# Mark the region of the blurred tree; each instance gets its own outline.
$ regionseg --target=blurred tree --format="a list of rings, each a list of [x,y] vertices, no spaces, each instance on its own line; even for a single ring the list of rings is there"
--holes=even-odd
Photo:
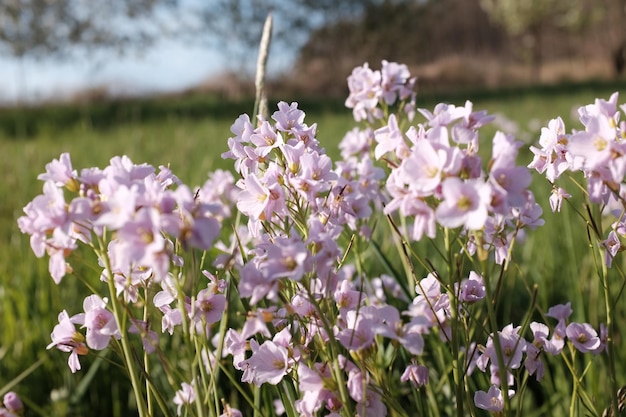
[[[546,30],[557,28],[579,32],[591,26],[592,21],[595,14],[590,13],[590,8],[598,4],[594,1],[580,0],[480,0],[480,4],[494,22],[502,26],[510,36],[521,38],[523,44],[529,52],[529,59],[531,66],[531,78],[535,81],[540,81],[541,67],[543,59],[542,48]]]
[[[17,57],[61,55],[77,49],[91,50],[95,47],[115,48],[121,50],[130,45],[143,47],[160,35],[166,29],[168,18],[165,13],[169,9],[174,10],[177,3],[173,0],[113,0],[101,1],[79,0],[1,0],[0,5],[0,51]]]
[[[605,25],[603,25],[608,38],[607,41],[610,51],[614,70],[616,75],[621,75],[626,68],[626,0],[601,0],[598,5],[598,9],[605,15]]]
[[[374,67],[378,67],[382,59],[402,62],[411,66],[422,65],[447,57],[481,57],[488,54],[499,55],[504,59],[507,52],[507,40],[502,30],[491,25],[485,12],[479,7],[478,0],[388,0],[380,3],[368,5],[358,17],[338,20],[313,31],[299,52],[295,66],[294,77],[299,89],[341,96],[345,94],[345,79],[337,74],[347,77],[354,66],[368,62]],[[475,75],[467,68],[460,68],[461,75],[470,83]],[[429,82],[420,74],[420,89]],[[457,68],[447,67],[445,71],[454,72]]]
[[[274,24],[272,46],[273,51],[280,50],[282,54],[294,55],[307,40],[312,31],[338,21],[356,19],[369,6],[382,3],[387,0],[292,0],[288,1],[278,0],[214,0],[206,2],[200,2],[190,5],[189,14],[195,17],[195,31],[191,31],[194,37],[193,41],[206,42],[229,54],[234,61],[238,62],[241,70],[249,70],[255,68],[248,63],[255,62],[258,44],[264,21],[270,11],[273,15]]]

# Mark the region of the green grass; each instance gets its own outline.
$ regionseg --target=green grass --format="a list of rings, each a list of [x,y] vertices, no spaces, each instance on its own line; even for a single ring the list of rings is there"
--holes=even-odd
[[[98,416],[126,416],[129,408],[128,385],[122,372],[105,360],[89,357],[83,361],[83,372],[72,376],[64,362],[65,355],[54,350],[45,351],[57,314],[64,308],[79,311],[86,289],[76,276],[99,272],[78,264],[75,274],[65,277],[62,287],[54,285],[47,272],[47,260],[34,258],[27,238],[18,231],[16,221],[24,205],[41,192],[41,182],[36,179],[46,164],[64,152],[70,152],[75,169],[104,165],[115,155],[127,155],[136,163],[146,162],[156,166],[169,164],[176,175],[190,185],[201,185],[210,170],[231,167],[230,161],[221,161],[220,154],[225,151],[230,125],[240,113],[251,110],[249,103],[223,104],[210,99],[189,98],[188,101],[130,102],[127,108],[118,103],[115,107],[104,105],[87,108],[64,106],[30,110],[19,113],[13,110],[0,110],[0,167],[3,180],[0,189],[0,390],[27,368],[41,359],[42,364],[16,387],[27,404],[28,415],[83,415],[98,409]],[[561,215],[550,214],[547,202],[550,189],[545,180],[534,176],[536,199],[542,204],[547,225],[528,235],[526,242],[518,246],[515,256],[520,267],[512,273],[517,279],[504,283],[503,291],[511,295],[511,302],[506,304],[510,313],[528,308],[532,285],[539,285],[538,302],[545,307],[569,300],[573,302],[575,319],[601,322],[601,291],[582,228],[573,211],[566,208]],[[523,90],[506,92],[499,96],[492,94],[470,93],[465,97],[474,101],[474,108],[502,114],[515,121],[528,133],[529,122],[540,121],[542,126],[557,115],[562,115],[568,128],[579,127],[569,118],[575,106],[592,102],[595,97],[607,98],[614,89],[610,86],[586,86],[568,91]],[[353,126],[350,109],[340,110],[336,104],[310,103],[311,112],[304,103],[300,106],[307,114],[306,123],[318,122],[318,138],[333,157],[338,156],[337,145],[345,132]],[[419,105],[430,108],[437,102],[435,97],[420,98]],[[50,401],[51,390],[61,390],[62,401]],[[620,373],[625,374],[626,352],[618,352],[621,356]],[[530,162],[530,153],[526,151],[520,155],[520,163]],[[101,372],[95,377],[87,371],[96,364]],[[559,384],[559,374],[549,374],[553,384]],[[461,106],[466,98],[447,97]],[[622,301],[618,320],[626,320]],[[602,387],[595,387],[594,392],[603,396]],[[528,136],[537,141],[535,130]],[[615,282],[615,289],[619,290],[620,282]]]

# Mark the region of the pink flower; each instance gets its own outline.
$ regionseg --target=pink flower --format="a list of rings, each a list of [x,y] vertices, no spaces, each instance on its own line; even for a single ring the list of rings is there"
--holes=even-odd
[[[502,331],[498,331],[497,335],[499,339],[504,363],[500,365],[497,361],[497,356],[493,339],[493,334],[488,338],[484,352],[477,362],[477,366],[484,371],[490,359],[495,371],[501,366],[504,366],[507,370],[516,369],[520,367],[526,342],[518,333],[520,328],[508,324]]]
[[[195,401],[196,397],[195,390],[193,384],[183,383],[182,382],[181,389],[177,391],[173,400],[174,404],[178,405],[177,410],[177,415],[181,417],[182,411],[182,407],[191,404]]]
[[[194,311],[195,315],[193,319],[196,325],[196,329],[200,334],[204,334],[203,328],[208,331],[208,326],[219,321],[222,317],[226,304],[226,299],[224,295],[216,293],[210,284],[209,287],[200,291],[196,298]]]
[[[125,223],[131,219],[135,212],[136,208],[136,204],[135,204],[138,191],[136,187],[119,186],[114,192],[102,205],[102,209],[105,210],[94,223],[100,226],[106,226],[112,230],[116,230],[122,227]]]
[[[22,415],[23,414],[24,406],[19,396],[14,391],[9,391],[4,395],[3,400],[4,407],[10,412],[15,414]]]
[[[71,160],[69,153],[61,153],[59,160],[55,159],[46,165],[46,173],[40,174],[37,178],[40,180],[46,181],[51,180],[58,186],[70,186],[76,179],[77,175],[76,170],[73,170]],[[76,182],[75,186],[78,186]]]
[[[101,298],[97,295],[91,295],[84,299],[83,305],[85,313],[75,316],[74,321],[83,325],[87,329],[86,336],[87,345],[91,348],[97,350],[102,350],[106,348],[110,341],[111,337],[120,337],[116,322],[112,313],[106,309],[106,301]]]
[[[490,201],[491,191],[490,187],[485,183],[475,180],[471,180],[464,182],[457,178],[452,177],[445,180],[442,184],[442,191],[443,201],[436,209],[435,214],[437,221],[442,225],[449,228],[454,228],[462,226],[470,230],[478,230],[484,227],[488,214],[488,206]]]
[[[329,368],[325,365],[320,363],[316,363],[313,370],[303,363],[299,363],[297,372],[298,376],[299,390],[304,392],[303,398],[296,400],[295,406],[296,410],[304,417],[314,417],[325,401],[332,399],[332,393],[324,385],[323,378],[331,378],[331,374]]]
[[[281,131],[285,132],[289,132],[293,130],[298,130],[302,128],[304,122],[305,114],[302,110],[298,109],[298,103],[293,101],[290,105],[281,100],[277,105],[279,111],[275,111],[272,115],[272,119],[276,121],[276,128]]]
[[[241,297],[250,297],[250,303],[254,305],[260,300],[264,298],[275,299],[277,296],[279,278],[263,273],[254,262],[248,262],[239,270],[240,274],[239,291]]]
[[[30,235],[31,248],[37,257],[42,257],[46,252],[50,256],[49,265],[49,272],[57,285],[69,269],[66,265],[65,257],[76,248],[76,240],[79,236],[75,233],[76,226],[71,217],[61,188],[58,188],[51,179],[44,183],[43,194],[38,196],[24,207],[25,216],[18,218],[18,225],[21,231]]]
[[[112,256],[121,259],[128,259],[135,264],[152,269],[156,278],[160,280],[164,278],[169,270],[170,264],[170,251],[168,248],[171,243],[165,238],[161,230],[161,215],[157,209],[152,207],[143,207],[137,211],[132,220],[126,222],[118,232],[118,237],[120,244],[115,246],[116,254]]]
[[[156,333],[150,329],[150,324],[147,322],[141,320],[131,319],[131,325],[128,331],[132,334],[139,334],[141,338],[143,347],[146,353],[150,354],[154,352],[158,346],[158,337]]]
[[[467,112],[467,108],[463,107],[457,107],[454,105],[444,103],[440,103],[435,106],[433,113],[426,109],[417,109],[428,121],[429,126],[434,127],[443,127],[464,116]]]
[[[381,83],[381,75],[380,71],[372,71],[367,63],[362,66],[354,68],[351,74],[348,78],[348,86],[350,93],[345,102],[346,107],[353,109],[353,116],[356,121],[367,120],[371,122],[382,117],[383,113],[381,109],[377,107],[382,94]]]
[[[596,331],[587,323],[570,323],[566,329],[566,334],[568,338],[580,352],[585,353],[595,351],[601,345],[601,341]]]
[[[530,173],[526,167],[517,166],[511,165],[512,166],[493,167],[489,175],[490,183],[494,188],[493,193],[502,193],[503,197],[501,206],[494,206],[494,211],[501,214],[506,215],[508,211],[508,207],[516,207],[523,206],[526,201],[526,190],[531,182],[531,178]]]
[[[254,152],[260,157],[266,157],[272,150],[280,147],[284,142],[281,134],[274,131],[271,125],[268,121],[263,121],[259,128],[255,129],[254,133],[250,137],[250,142],[257,146]]]
[[[340,310],[340,312],[353,310],[358,307],[359,303],[363,301],[364,297],[363,293],[354,289],[351,281],[347,280],[342,280],[334,294],[334,298]]]
[[[573,164],[573,157],[567,149],[566,145],[569,139],[565,132],[565,127],[562,119],[559,117],[550,121],[547,128],[542,128],[539,143],[542,147],[541,150],[531,145],[530,150],[535,154],[533,161],[527,166],[536,170],[540,173],[546,172],[547,179],[552,183]]]
[[[553,187],[552,193],[549,198],[550,205],[552,212],[560,212],[562,204],[563,199],[571,198],[571,195],[563,189],[559,187]]]
[[[563,338],[556,333],[553,335],[552,339],[548,339],[549,333],[549,328],[545,324],[533,322],[530,325],[534,338],[532,344],[533,345],[552,355],[557,355],[561,353],[565,342]]]
[[[367,386],[369,383],[369,374],[363,372],[357,368],[348,371],[348,376],[347,387],[351,398],[357,402],[364,402]]]
[[[461,288],[459,296],[459,299],[464,302],[472,303],[482,299],[486,296],[485,286],[484,285],[482,276],[478,275],[475,271],[470,271],[469,278],[465,279],[461,282]]]
[[[399,64],[395,62],[389,62],[383,59],[382,63],[381,74],[381,79],[382,95],[385,102],[390,105],[394,104],[398,100],[404,100],[414,95],[414,90],[415,78],[410,78],[410,73],[408,67],[403,64]]]
[[[550,307],[546,315],[547,316],[557,319],[557,320],[565,322],[573,312],[571,308],[571,302],[567,302],[566,304],[561,304]]]
[[[68,360],[68,364],[72,373],[74,373],[82,368],[77,355],[85,355],[88,353],[88,349],[84,342],[84,336],[80,333],[76,331],[75,325],[65,310],[59,314],[58,319],[59,323],[55,326],[51,335],[52,342],[47,347],[47,349],[54,347],[64,352],[70,352],[70,356]]]
[[[258,177],[251,172],[245,179],[243,183],[243,189],[238,196],[237,207],[242,213],[255,219],[261,218],[269,199],[270,193],[267,187],[262,184]]]
[[[372,389],[367,389],[364,397],[362,401],[358,402],[356,409],[356,417],[387,417],[387,409],[385,405],[381,399],[381,395],[376,391]]]
[[[375,149],[375,159],[379,160],[386,154],[393,151],[397,157],[403,159],[403,157],[408,156],[410,152],[403,135],[398,126],[397,120],[394,114],[390,114],[387,125],[380,128],[375,131],[374,134],[375,139],[378,144]]]
[[[427,140],[418,140],[411,150],[411,155],[403,161],[400,171],[404,182],[408,184],[409,189],[416,192],[418,196],[428,196],[432,194],[441,182],[444,171],[448,164],[449,155],[445,148],[436,148]]]
[[[346,328],[339,331],[336,336],[337,340],[346,348],[352,350],[360,350],[369,347],[374,341],[375,334],[374,331],[374,326],[375,322],[372,319],[364,317],[360,310],[352,310],[347,313],[347,324]]]
[[[401,376],[400,381],[405,382],[409,381],[416,387],[422,387],[428,383],[428,370],[425,366],[414,364],[409,364]]]
[[[233,364],[236,369],[241,370],[239,364],[245,360],[245,355],[246,351],[247,343],[246,339],[241,336],[237,331],[232,329],[228,329],[225,335],[224,340],[224,348],[223,352],[224,356],[229,354],[233,355]]]
[[[266,341],[253,352],[252,356],[244,362],[249,368],[250,377],[249,381],[260,387],[263,383],[268,383],[273,385],[277,385],[287,373],[290,368],[288,353],[286,348],[272,341]]]
[[[345,161],[351,156],[363,157],[368,154],[371,147],[374,141],[373,129],[369,128],[362,130],[356,127],[346,133],[339,145],[341,152],[341,156]]]
[[[224,404],[224,412],[218,417],[243,417],[242,412],[237,409],[232,407],[228,404]]]
[[[541,351],[538,347],[531,343],[526,344],[526,360],[524,361],[524,365],[527,370],[529,375],[535,375],[538,382],[543,378],[544,372],[544,365],[541,359]]]
[[[493,384],[487,392],[481,391],[476,391],[474,398],[474,402],[477,407],[485,410],[495,412],[499,412],[503,410],[504,406],[504,401],[501,390]]]

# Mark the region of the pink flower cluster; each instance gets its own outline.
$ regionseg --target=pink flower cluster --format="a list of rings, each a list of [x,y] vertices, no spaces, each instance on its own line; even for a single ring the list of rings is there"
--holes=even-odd
[[[237,198],[237,209],[250,218],[248,225],[252,236],[259,236],[263,222],[276,226],[289,238],[293,228],[298,228],[305,234],[317,237],[324,233],[329,234],[321,240],[333,238],[345,224],[355,230],[360,219],[368,219],[372,212],[370,203],[378,197],[378,181],[383,175],[382,170],[374,168],[369,160],[347,162],[338,169],[333,169],[332,161],[320,147],[316,135],[317,125],[308,126],[304,121],[304,112],[297,108],[297,103],[279,102],[277,111],[272,115],[272,121],[260,120],[258,127],[254,127],[247,115],[240,116],[231,129],[235,136],[228,140],[230,150],[222,157],[235,159],[235,167],[242,177],[236,184],[241,190]]]
[[[177,239],[184,245],[209,250],[220,229],[220,217],[222,209],[217,201],[206,198],[200,191],[197,196],[174,176],[168,168],[161,167],[159,173],[149,164],[136,165],[126,156],[113,158],[105,169],[91,168],[82,170],[79,175],[72,167],[69,154],[65,153],[46,166],[46,172],[38,177],[44,181],[43,194],[38,196],[24,208],[25,216],[18,218],[18,224],[22,232],[30,235],[31,247],[38,258],[47,253],[50,257],[50,273],[57,284],[71,268],[66,262],[66,257],[77,248],[77,241],[92,245],[94,237],[113,235],[108,249],[114,272],[130,278],[138,269],[146,270],[157,280],[163,279],[169,270],[173,252],[171,238]],[[64,189],[74,195],[70,202],[66,201]]]
[[[127,157],[114,157],[108,167],[84,169],[79,174],[73,169],[69,154],[65,153],[47,165],[45,173],[38,177],[44,181],[43,194],[38,196],[24,208],[25,215],[17,219],[20,229],[31,236],[31,247],[37,256],[50,255],[49,271],[56,284],[72,269],[65,259],[77,248],[77,241],[89,245],[97,252],[102,269],[101,280],[105,282],[112,278],[117,297],[121,296],[127,303],[136,303],[140,293],[155,284],[162,289],[155,298],[155,303],[163,314],[164,330],[181,323],[180,311],[174,312],[169,306],[176,298],[178,287],[170,271],[173,265],[181,265],[182,259],[176,253],[175,244],[209,251],[220,232],[222,220],[230,215],[229,204],[223,204],[233,192],[234,180],[231,174],[217,170],[195,194],[177,179],[168,168],[161,167],[159,173],[149,164],[136,165]],[[106,301],[96,294],[85,298],[83,313],[71,317],[66,311],[62,312],[51,336],[53,341],[47,348],[55,347],[70,354],[69,365],[73,372],[81,368],[78,357],[87,353],[89,349],[101,350],[107,347],[111,339],[120,337],[118,326]],[[216,283],[212,282],[196,296],[196,305],[188,306],[189,319],[203,332],[202,327],[219,320],[225,303]],[[156,335],[142,320],[132,320],[130,331],[141,335],[145,347],[149,352],[154,350]],[[76,330],[75,325],[81,325],[86,331],[86,336]],[[72,196],[70,201],[66,201],[66,193]]]
[[[500,367],[498,363],[493,334],[492,333],[484,347],[466,349],[470,362],[468,369],[470,374],[477,368],[485,373],[489,369],[491,386],[488,392],[482,391],[476,392],[474,399],[477,407],[491,411],[498,412],[503,410],[504,402],[501,389],[506,385],[509,398],[513,397],[515,393],[513,389],[515,381],[513,372],[523,366],[529,375],[534,375],[539,382],[543,377],[545,366],[542,358],[548,355],[559,356],[568,340],[576,350],[582,353],[600,354],[606,350],[607,336],[607,329],[601,324],[599,335],[589,323],[568,322],[568,318],[573,313],[569,301],[568,303],[554,306],[549,309],[546,316],[558,320],[551,333],[549,327],[545,324],[538,322],[532,322],[529,327],[532,332],[532,340],[526,340],[520,333],[520,327],[507,326],[497,333],[503,356],[506,379],[503,383],[500,378]]]
[[[579,119],[585,129],[566,133],[564,121],[559,117],[550,121],[547,127],[542,128],[539,144],[541,148],[530,146],[535,158],[528,166],[543,174],[554,185],[550,200],[552,211],[560,211],[563,199],[571,197],[568,192],[556,185],[556,181],[566,172],[582,172],[586,181],[586,189],[588,198],[591,203],[601,204],[604,208],[604,213],[612,215],[615,219],[604,242],[607,266],[611,265],[613,259],[622,248],[621,238],[626,238],[626,220],[623,215],[626,199],[626,185],[624,181],[626,174],[626,121],[620,121],[621,112],[626,112],[626,105],[617,106],[618,95],[616,91],[608,100],[596,99],[595,103],[583,106],[578,109]]]
[[[552,307],[545,316],[558,320],[554,326],[532,321],[528,338],[512,324],[490,334],[466,327],[481,321],[490,288],[487,275],[473,269],[493,251],[495,264],[508,264],[513,241],[523,229],[542,225],[542,211],[531,193],[529,168],[515,164],[520,143],[500,132],[494,134],[491,159],[485,165],[478,153],[481,128],[493,119],[486,112],[474,111],[470,101],[461,107],[439,103],[433,111],[419,109],[427,121],[401,129],[415,114],[414,80],[404,65],[383,61],[382,71],[371,71],[367,65],[355,69],[349,79],[350,96],[345,103],[354,110],[355,119],[371,123],[368,128],[349,131],[340,144],[342,160],[334,163],[317,140],[317,124],[308,125],[297,103],[280,102],[270,118],[259,117],[254,124],[246,114],[234,121],[224,158],[233,160],[239,178],[217,170],[195,193],[165,168],[134,164],[126,157],[112,159],[108,168],[74,171],[68,153],[48,164],[43,175],[44,191],[26,206],[18,226],[31,236],[31,247],[37,256],[50,255],[50,273],[57,284],[71,269],[66,259],[82,242],[96,251],[102,271],[99,278],[109,285],[109,299],[93,293],[83,301],[83,313],[72,315],[61,311],[49,345],[69,354],[68,364],[72,372],[82,369],[78,356],[125,342],[128,333],[138,334],[147,356],[160,350],[160,338],[180,332],[196,354],[182,372],[174,371],[173,403],[179,416],[188,408],[205,406],[209,377],[224,371],[253,386],[293,384],[291,395],[292,414],[308,417],[322,415],[387,416],[390,407],[397,407],[394,392],[420,395],[431,378],[440,378],[449,370],[433,369],[431,346],[454,346],[455,360],[463,361],[467,380],[476,370],[487,374],[491,389],[474,393],[475,406],[498,413],[515,393],[515,376],[523,371],[539,380],[543,379],[545,355],[559,355],[567,342],[580,352],[599,354],[606,349],[607,331],[601,327],[599,334],[587,323],[567,322],[572,312],[569,303]],[[409,278],[369,272],[363,259],[382,217],[393,218],[397,211],[408,222],[410,240],[435,239],[439,229],[455,229],[461,256],[471,259],[471,268],[449,260],[447,278],[431,263],[426,278],[412,270]],[[587,124],[605,134],[600,122],[610,110],[610,104],[585,109]],[[245,226],[234,220],[233,233],[219,241],[223,220],[235,218],[235,210],[245,216]],[[185,265],[184,251],[195,248],[204,251],[202,267]],[[565,138],[557,122],[552,125],[555,148],[584,139]],[[592,173],[590,162],[563,150],[563,159]],[[223,402],[223,417],[237,417],[243,413]],[[223,358],[232,357],[232,369],[226,371]],[[210,264],[214,273],[194,271]],[[543,151],[546,162],[560,157]],[[160,335],[150,324],[161,322]],[[606,181],[607,193],[613,192],[613,183]],[[563,166],[558,164],[550,172],[561,173]],[[388,110],[399,104],[396,114]]]
[[[366,120],[371,122],[385,117],[385,112],[381,105],[386,106],[399,105],[399,111],[406,114],[411,120],[415,114],[415,84],[416,78],[412,78],[406,65],[383,60],[381,70],[372,70],[367,63],[354,69],[348,79],[349,96],[345,102],[346,107],[353,109],[353,114],[356,121]]]
[[[444,104],[437,105],[433,112],[422,109],[418,110],[427,118],[426,124],[413,125],[405,132],[401,131],[395,116],[390,116],[387,125],[375,130],[373,136],[376,144],[374,151],[376,159],[385,160],[392,169],[386,180],[386,190],[390,198],[383,212],[390,214],[398,211],[402,216],[412,219],[412,229],[409,234],[413,240],[420,240],[424,237],[435,238],[438,225],[447,228],[461,228],[468,237],[467,250],[472,254],[477,250],[494,250],[496,263],[501,264],[508,260],[510,246],[520,230],[526,227],[534,228],[543,224],[541,207],[536,203],[533,193],[528,189],[531,181],[530,173],[526,167],[516,165],[515,161],[521,142],[515,141],[513,137],[497,132],[493,138],[492,156],[485,168],[479,155],[479,129],[493,119],[483,111],[473,111],[472,103],[468,101],[463,107]]]

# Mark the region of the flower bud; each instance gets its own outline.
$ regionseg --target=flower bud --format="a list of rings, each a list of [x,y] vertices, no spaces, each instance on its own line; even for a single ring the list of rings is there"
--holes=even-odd
[[[11,391],[4,395],[3,402],[6,409],[11,412],[17,414],[21,414],[23,410],[23,404],[21,400],[15,392]]]

